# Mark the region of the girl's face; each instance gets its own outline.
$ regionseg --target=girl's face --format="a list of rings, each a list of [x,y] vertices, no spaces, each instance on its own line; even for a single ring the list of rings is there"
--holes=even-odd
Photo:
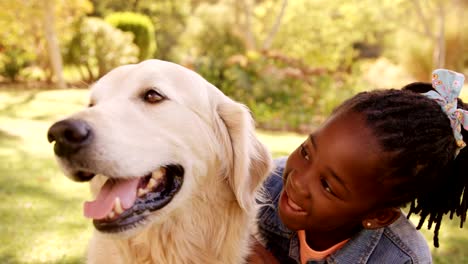
[[[286,226],[294,231],[304,229],[315,233],[346,232],[360,228],[363,219],[375,210],[388,193],[388,189],[383,184],[378,182],[378,178],[384,173],[383,158],[376,140],[360,114],[352,113],[336,113],[289,156],[283,175],[284,187],[280,197],[279,206],[280,216]]]

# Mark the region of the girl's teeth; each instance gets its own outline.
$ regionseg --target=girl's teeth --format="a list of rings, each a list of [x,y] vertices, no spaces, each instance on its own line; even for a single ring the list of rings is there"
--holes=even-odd
[[[118,214],[124,213],[122,212],[124,211],[121,205],[120,198],[118,197],[116,197],[114,203],[114,211]]]
[[[288,203],[290,206],[291,207],[295,210],[298,211],[303,211],[304,209],[302,208],[291,200],[291,199],[288,198]]]

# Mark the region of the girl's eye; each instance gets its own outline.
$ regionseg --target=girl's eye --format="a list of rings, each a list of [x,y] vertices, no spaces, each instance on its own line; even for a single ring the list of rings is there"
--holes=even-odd
[[[334,194],[332,190],[327,182],[324,178],[322,178],[320,179],[322,186],[325,190],[326,191],[334,195]]]
[[[304,145],[301,145],[300,150],[300,152],[304,159],[308,161],[310,160],[309,154],[308,154],[307,150]]]
[[[162,95],[157,91],[153,89],[149,89],[144,95],[144,100],[149,103],[157,103],[163,100],[164,98],[164,96]]]

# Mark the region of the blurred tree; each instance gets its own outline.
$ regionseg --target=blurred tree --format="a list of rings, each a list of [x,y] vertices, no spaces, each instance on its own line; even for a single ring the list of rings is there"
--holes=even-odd
[[[177,50],[177,60],[194,69],[230,96],[247,104],[257,117],[257,121],[265,125],[273,118],[277,127],[298,128],[299,124],[310,122],[309,118],[315,114],[328,113],[334,105],[352,93],[354,81],[347,75],[356,74],[355,66],[359,54],[354,48],[354,43],[379,43],[382,33],[387,27],[383,26],[379,30],[378,10],[371,0],[367,3],[354,2],[347,5],[338,0],[322,1],[315,1],[316,7],[325,6],[327,8],[314,8],[310,1],[303,0],[289,1],[234,1],[224,0],[214,4],[202,3],[194,11],[187,23],[188,26]]]
[[[433,41],[434,45],[433,61],[433,65],[437,68],[444,68],[446,54],[445,47],[445,39],[446,17],[447,7],[445,1],[424,1],[422,4],[420,0],[411,0],[412,4],[423,29],[423,32],[419,32],[416,28],[415,31],[427,37]],[[434,27],[434,23],[436,23]]]
[[[416,34],[431,41],[433,46],[433,52],[432,63],[434,67],[439,68],[444,67],[445,61],[445,43],[446,21],[446,16],[448,5],[450,5],[449,1],[435,0],[427,0],[425,1],[415,0],[409,1],[399,1],[396,6],[394,2],[391,8],[396,9],[396,12],[384,12],[395,21],[399,21],[399,25],[403,28],[414,34]],[[404,20],[404,24],[400,23]],[[390,16],[387,14],[393,14]]]
[[[279,30],[288,4],[288,0],[282,0],[280,5],[277,4],[278,1],[264,1],[262,5],[255,6],[255,2],[251,0],[242,0],[232,2],[235,15],[235,20],[233,24],[233,31],[244,40],[244,44],[246,49],[251,51],[266,50],[270,48],[275,37]],[[255,29],[262,28],[259,30]]]
[[[129,32],[124,32],[110,25],[102,19],[94,17],[88,17],[83,19],[77,30],[75,35],[67,48],[65,59],[67,63],[78,66],[78,68],[84,67],[87,71],[87,76],[81,71],[83,79],[91,81],[101,77],[113,68],[125,64],[138,62],[138,48],[133,42],[133,34]],[[98,72],[95,72],[96,67]]]
[[[70,40],[73,34],[73,29],[72,25],[87,13],[92,10],[92,4],[87,0],[71,0],[67,1],[47,0],[24,0],[20,1],[12,0],[2,0],[0,3],[0,29],[0,46],[7,50],[14,49],[22,51],[22,54],[26,54],[32,63],[39,66],[48,74],[47,79],[51,80],[53,75],[51,70],[52,62],[49,55],[54,52],[60,52],[60,46]],[[46,30],[50,25],[49,32],[61,32],[56,35],[57,39],[57,45],[50,50],[47,49]],[[55,18],[53,24],[45,21],[53,16]],[[53,12],[47,16],[46,12]],[[55,55],[58,61],[60,56]]]
[[[104,17],[113,12],[121,12],[126,11],[135,12],[139,12],[138,7],[138,6],[141,1],[139,0],[91,0],[92,3],[94,7],[93,12],[89,15],[99,17]]]
[[[44,0],[43,5],[43,21],[45,37],[47,41],[47,45],[48,49],[49,59],[52,65],[52,67],[57,83],[58,88],[67,88],[63,76],[63,70],[62,59],[60,49],[55,31],[55,22],[54,17],[55,17],[52,0]]]
[[[191,13],[191,0],[180,0],[176,1],[168,0],[160,0],[158,1],[143,1],[139,4],[141,12],[151,17],[156,28],[156,34],[155,36],[158,49],[156,52],[155,57],[165,60],[174,60],[174,48],[178,45],[180,38],[184,33],[187,27],[187,20]]]
[[[187,27],[186,22],[194,7],[204,2],[213,2],[213,0],[180,0],[176,1],[170,0],[161,0],[157,1],[143,0],[92,0],[95,6],[95,9],[92,15],[104,17],[114,12],[122,12],[129,11],[141,13],[147,15],[152,21],[155,28],[155,35],[157,50],[152,56],[166,60],[173,60],[172,54],[173,48],[177,46],[180,37]]]
[[[14,82],[17,81],[18,76],[23,68],[29,64],[31,59],[29,54],[27,54],[24,50],[14,47],[10,47],[7,49],[5,49],[0,52],[0,74],[8,78],[9,80]]]
[[[428,80],[432,69],[447,67],[455,70],[462,71],[466,66],[466,57],[467,49],[464,44],[468,39],[465,32],[468,30],[468,17],[465,15],[468,4],[468,2],[463,0],[413,0],[409,1],[399,0],[394,1],[385,1],[386,5],[379,6],[385,19],[396,26],[398,30],[392,36],[398,41],[393,41],[387,49],[395,51],[393,57],[397,58],[414,77],[420,80]]]
[[[389,30],[389,25],[380,18],[380,13],[377,1],[365,0],[360,1],[320,0],[314,1],[291,1],[284,19],[284,23],[276,37],[273,46],[295,58],[300,58],[308,65],[314,67],[325,67],[332,71],[349,71],[359,54],[356,48],[360,45],[380,43],[385,32]]]
[[[2,53],[0,53],[0,62],[3,73],[11,79],[16,80],[19,73],[30,61],[36,59],[34,48],[38,46],[34,43],[34,38],[36,30],[33,28],[40,28],[41,22],[43,21],[34,21],[39,23],[32,24],[33,17],[42,17],[41,10],[37,8],[37,3],[21,3],[26,7],[21,9],[16,0],[0,1],[0,45],[2,48]],[[28,18],[32,23],[25,23]]]
[[[344,2],[340,0],[318,0],[314,1],[300,0],[291,1],[283,0],[270,1],[266,0],[257,2],[251,0],[233,1],[225,0],[212,4],[204,3],[199,6],[190,18],[186,32],[191,40],[184,40],[188,44],[192,39],[198,44],[197,40],[213,43],[209,36],[215,34],[209,30],[218,30],[223,31],[225,36],[229,34],[236,38],[243,43],[240,52],[251,51],[265,53],[264,51],[273,50],[293,59],[300,60],[305,64],[311,67],[325,67],[332,71],[350,71],[351,66],[360,54],[358,49],[374,47],[373,56],[378,56],[379,49],[378,45],[382,43],[383,35],[392,28],[381,19],[378,4],[371,0],[353,1]],[[211,51],[210,46],[196,44],[190,52],[196,54],[204,49]],[[223,36],[219,36],[217,42],[223,42]]]

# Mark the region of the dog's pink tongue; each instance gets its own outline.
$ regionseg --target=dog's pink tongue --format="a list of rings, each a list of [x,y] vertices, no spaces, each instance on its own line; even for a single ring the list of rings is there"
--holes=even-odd
[[[136,199],[137,185],[138,187],[139,180],[138,178],[130,180],[119,180],[115,181],[107,180],[101,189],[95,201],[87,202],[84,203],[84,216],[89,218],[96,219],[103,219],[110,213],[113,208],[114,202],[116,197],[120,197],[121,204],[124,210],[130,208],[134,203]]]

